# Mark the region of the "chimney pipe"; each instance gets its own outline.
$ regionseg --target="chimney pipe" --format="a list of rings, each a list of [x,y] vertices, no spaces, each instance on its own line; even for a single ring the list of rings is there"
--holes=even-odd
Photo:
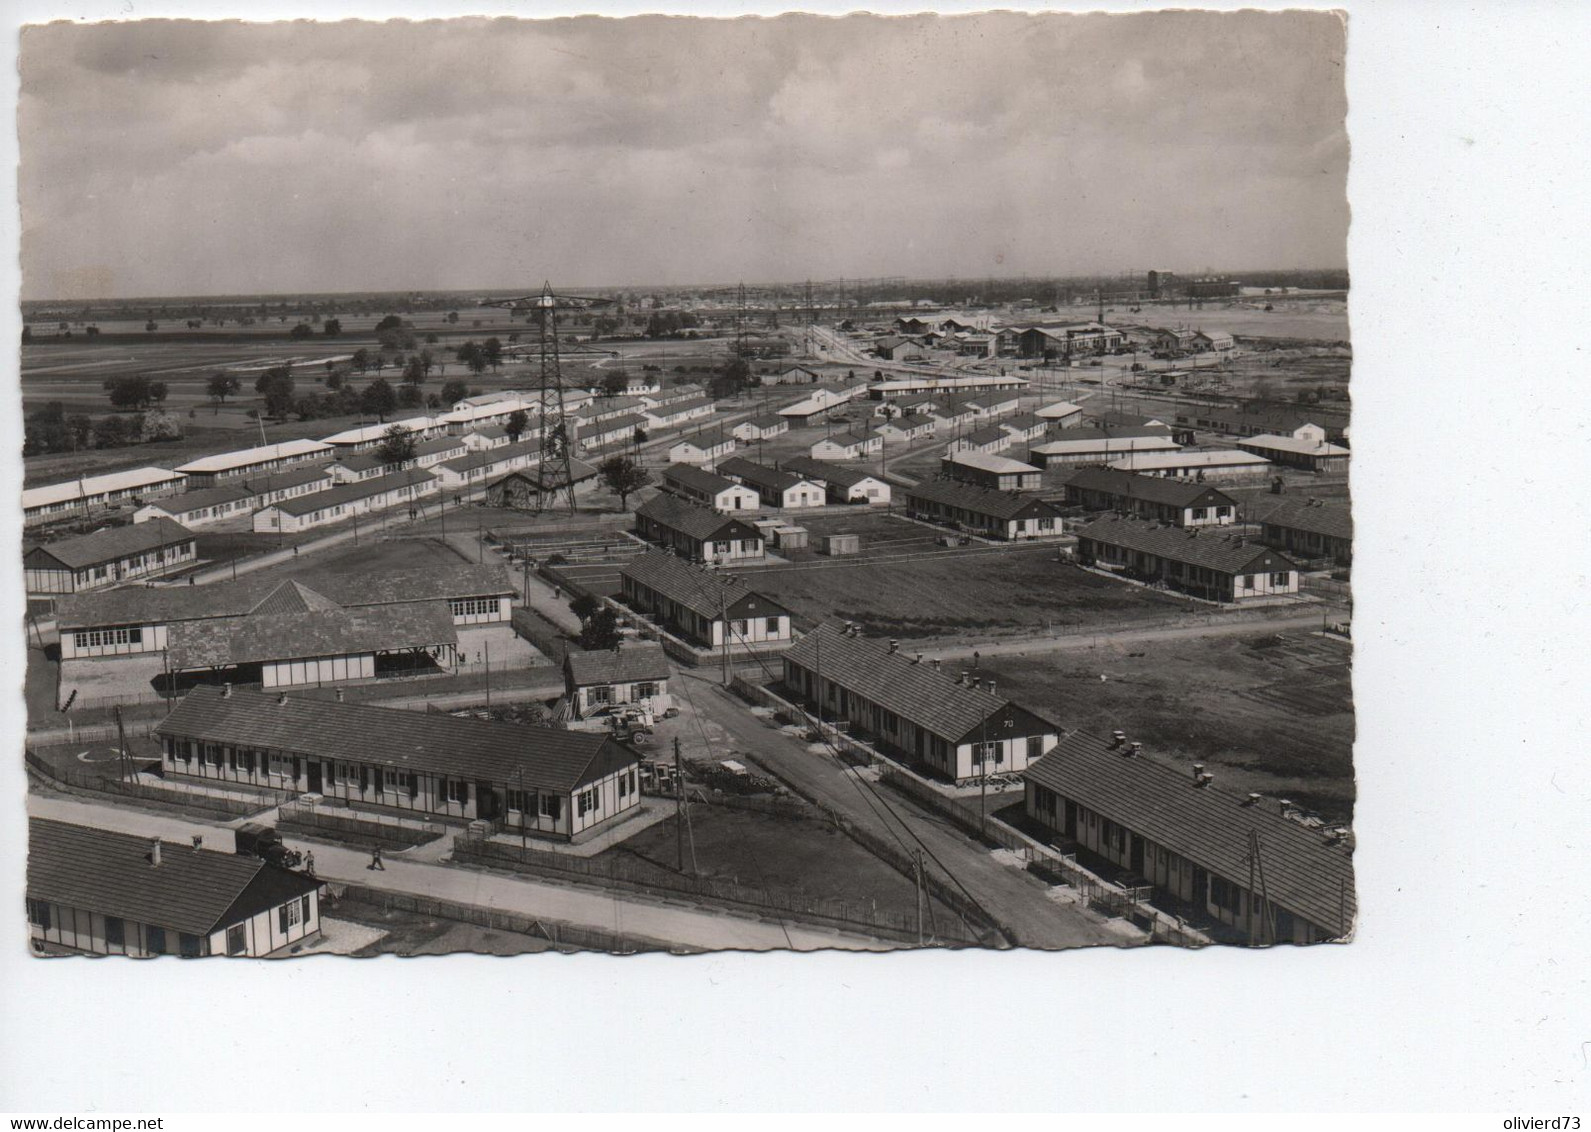
[[[223,682],[221,693],[222,698],[229,698],[232,692],[232,687],[230,682]]]
[[[891,638],[888,643],[888,654],[893,655],[899,651],[899,640]]]
[[[1195,763],[1192,765],[1193,777],[1196,782],[1202,778],[1204,774],[1205,764],[1201,763]]]
[[[1126,741],[1126,735],[1124,731],[1118,729],[1113,731],[1111,745],[1112,749],[1121,747]]]
[[[1254,792],[1249,792],[1246,801],[1242,804],[1249,806],[1256,805],[1261,799],[1261,794]]]
[[[1130,745],[1127,752],[1130,757],[1137,757],[1141,755],[1143,746],[1141,742],[1134,741]]]
[[[1291,800],[1283,798],[1279,800],[1280,813],[1284,816],[1292,809],[1294,804]]]
[[[986,683],[988,692],[991,696],[995,694],[996,690],[996,681],[990,678]]]
[[[285,692],[283,692],[278,694],[277,703],[279,706],[283,706],[287,704],[288,698]]]
[[[923,653],[917,652],[912,663],[919,666],[923,660]]]
[[[344,702],[344,689],[340,687],[335,689],[335,698],[338,703]]]
[[[942,662],[941,658],[932,658],[932,662],[933,667],[936,672],[940,671]]]
[[[157,838],[152,841],[149,857],[152,867],[159,867],[161,864],[161,841]]]

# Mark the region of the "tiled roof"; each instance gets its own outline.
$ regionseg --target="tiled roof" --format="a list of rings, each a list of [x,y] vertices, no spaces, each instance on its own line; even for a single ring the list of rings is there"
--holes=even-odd
[[[755,529],[706,507],[701,506],[667,493],[659,493],[637,508],[637,516],[646,518],[668,528],[679,531],[693,538],[710,540],[728,529],[728,537],[737,538],[756,537]]]
[[[269,506],[287,514],[302,515],[329,507],[352,502],[393,491],[408,485],[420,490],[435,479],[428,470],[414,469],[336,486],[325,490],[277,501]]]
[[[718,620],[726,609],[732,617],[744,603],[755,603],[761,615],[789,612],[781,606],[759,593],[741,576],[723,574],[692,565],[679,557],[659,550],[654,550],[633,558],[621,570],[621,574],[708,619]]]
[[[974,445],[980,445],[1010,440],[1010,434],[1004,429],[996,425],[990,425],[965,434],[961,440]]]
[[[1249,505],[1249,520],[1335,538],[1353,539],[1353,523],[1351,511],[1347,508],[1313,503],[1303,499],[1280,497],[1264,497]],[[1263,501],[1267,498],[1275,501],[1267,504]]]
[[[229,504],[256,497],[256,492],[243,485],[226,485],[183,493],[162,498],[146,505],[165,511],[169,515],[185,514],[216,506]]]
[[[289,582],[270,578],[247,578],[198,586],[135,586],[99,592],[63,596],[58,603],[57,624],[63,629],[118,625],[159,624],[173,621],[239,617],[254,611],[267,611],[275,601],[295,604],[283,591],[297,590],[302,608],[317,607],[301,595],[308,590],[335,606],[352,607],[469,597],[513,595],[517,591],[500,566],[461,564],[448,566],[352,573],[306,573]]]
[[[718,471],[724,475],[737,478],[749,485],[780,493],[800,483],[800,477],[790,471],[778,469],[737,456],[723,460],[718,465]]]
[[[1296,565],[1278,552],[1243,536],[1163,526],[1151,521],[1111,518],[1101,518],[1078,531],[1078,537],[1154,555],[1164,559],[1204,567],[1231,574],[1265,572],[1297,569]]]
[[[572,648],[566,653],[565,662],[576,687],[641,681],[666,680],[671,674],[670,663],[661,645],[654,642],[633,643],[627,641],[618,649],[588,651]]]
[[[1146,757],[1124,757],[1098,738],[1078,732],[1065,737],[1059,745],[1025,770],[1024,776],[1149,839],[1213,873],[1246,886],[1250,871],[1251,834],[1257,835],[1266,895],[1275,903],[1327,931],[1346,934],[1357,912],[1351,854],[1345,843],[1328,843],[1321,833],[1282,816],[1276,802],[1265,800],[1247,806],[1244,799],[1210,785],[1195,787],[1190,776]]]
[[[711,428],[701,429],[676,439],[670,448],[685,444],[690,444],[702,450],[707,450],[728,445],[733,446],[736,441],[730,429],[723,425],[718,425]]]
[[[235,618],[176,622],[168,628],[168,655],[175,670],[390,651],[456,644],[457,636],[448,605],[440,601],[349,608],[323,607]]]
[[[194,538],[193,533],[170,518],[158,517],[146,522],[106,528],[91,533],[40,545],[32,549],[28,556],[45,555],[74,570],[80,570],[140,553],[188,541]]]
[[[1048,423],[1045,419],[1032,413],[1023,413],[1001,421],[996,427],[1009,431],[1027,431],[1032,429],[1046,427]]]
[[[567,792],[635,761],[633,756],[602,735],[288,695],[285,705],[276,696],[239,689],[224,697],[221,689],[201,685],[193,689],[156,728],[158,734],[226,744],[346,760],[464,778],[484,778],[497,783],[522,783],[528,789]]]
[[[829,442],[846,448],[861,446],[872,438],[872,434],[862,434],[849,430],[844,432],[837,433],[825,439]]]
[[[719,493],[735,486],[733,482],[721,475],[690,464],[675,463],[667,466],[662,472],[665,483],[673,482],[690,489],[715,496]]]
[[[446,436],[435,438],[417,443],[414,449],[415,457],[429,456],[441,452],[462,451],[467,448],[463,436]],[[506,429],[502,432],[506,435]]]
[[[711,398],[699,395],[691,398],[658,406],[649,411],[651,416],[673,417],[703,407],[711,408],[714,403]]]
[[[1052,443],[1060,443],[1080,441],[1105,441],[1150,438],[1171,439],[1171,429],[1164,426],[1140,426],[1078,426],[1062,429],[1053,434]]]
[[[1237,442],[1239,447],[1246,449],[1273,450],[1294,453],[1321,456],[1349,456],[1350,449],[1327,442],[1320,442],[1289,436],[1270,434],[1264,434],[1241,439]]]
[[[251,475],[242,482],[242,486],[254,493],[262,495],[272,491],[281,490],[309,483],[320,481],[330,484],[330,480],[325,469],[321,467],[305,467],[264,475]]]
[[[871,473],[816,459],[799,456],[783,460],[781,466],[786,470],[820,483],[847,488],[852,487],[866,480],[878,478]]]
[[[153,838],[32,817],[29,821],[26,893],[32,899],[198,936],[205,935],[319,887],[319,881],[272,866],[256,858],[162,840],[158,867],[150,861]],[[245,895],[267,886],[270,894],[247,900]],[[270,881],[268,886],[256,885],[264,877]]]
[[[1184,449],[1176,451],[1127,453],[1109,463],[1112,468],[1125,471],[1151,471],[1170,468],[1175,474],[1185,474],[1180,469],[1241,469],[1258,470],[1268,466],[1270,462],[1258,454],[1234,450],[1197,450]]]
[[[1045,405],[1036,410],[1035,415],[1048,419],[1058,419],[1081,413],[1083,409],[1079,406],[1065,401],[1060,401]]]
[[[959,742],[1009,702],[980,688],[967,687],[928,665],[915,663],[903,653],[890,654],[884,641],[849,636],[833,624],[824,624],[806,635],[785,654],[787,659],[809,670],[818,671],[825,680],[831,680],[951,742]]]
[[[1090,467],[1078,469],[1070,475],[1065,486],[1176,507],[1189,507],[1211,502],[1235,505],[1232,499],[1208,484],[1195,483],[1158,476],[1143,476],[1108,468]]]
[[[482,450],[466,456],[442,462],[437,466],[450,472],[461,475],[479,468],[492,466],[518,458],[535,458],[539,456],[541,445],[539,440],[529,440]]]
[[[776,412],[755,416],[741,423],[750,425],[761,430],[789,425],[787,419]]]
[[[269,616],[319,610],[339,608],[337,603],[297,581],[290,580],[280,584],[250,610],[250,614]]]
[[[1034,516],[1058,516],[1059,512],[1050,504],[1034,496],[1002,491],[947,479],[929,479],[907,489],[908,500],[919,499],[962,508],[968,511],[1006,521]]]

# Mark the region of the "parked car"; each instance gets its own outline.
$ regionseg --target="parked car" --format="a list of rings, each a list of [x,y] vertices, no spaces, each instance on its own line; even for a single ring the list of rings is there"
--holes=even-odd
[[[238,827],[235,832],[235,852],[239,855],[252,856],[283,868],[298,868],[302,860],[301,854],[286,847],[280,834],[276,829],[257,822],[249,822]]]

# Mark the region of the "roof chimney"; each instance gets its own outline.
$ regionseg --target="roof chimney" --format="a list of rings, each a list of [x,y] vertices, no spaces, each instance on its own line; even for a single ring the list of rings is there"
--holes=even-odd
[[[942,662],[941,658],[935,657],[931,662],[933,667],[936,672],[940,671]]]
[[[1112,732],[1112,740],[1111,745],[1112,749],[1118,748],[1125,744],[1126,740],[1126,735],[1124,731],[1117,729]]]
[[[986,681],[988,693],[992,696],[996,691],[996,684],[994,679],[990,679]]]
[[[222,684],[221,696],[224,698],[229,698],[233,690],[229,681]]]
[[[288,703],[288,698],[285,692],[278,693],[277,704],[280,706],[284,706]]]
[[[1194,763],[1192,766],[1193,777],[1196,784],[1204,775],[1205,764],[1201,763]]]
[[[161,864],[161,841],[157,838],[152,841],[149,858],[152,867],[159,867]]]
[[[1142,742],[1134,741],[1129,746],[1126,753],[1130,757],[1137,757],[1142,754]]]
[[[1255,806],[1261,799],[1261,794],[1254,792],[1249,792],[1243,805],[1248,806]]]
[[[1289,799],[1279,799],[1279,806],[1281,814],[1284,816],[1293,809],[1294,803]]]
[[[338,703],[344,702],[344,689],[338,686],[335,690],[335,698]]]
[[[912,663],[919,666],[923,660],[923,654],[920,652],[916,653]]]
[[[891,638],[888,643],[888,652],[891,656],[899,652],[899,643],[898,639]]]

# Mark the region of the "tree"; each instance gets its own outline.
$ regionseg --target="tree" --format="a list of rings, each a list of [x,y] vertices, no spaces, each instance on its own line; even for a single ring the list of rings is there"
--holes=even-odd
[[[327,318],[322,325],[322,330],[323,334],[330,336],[340,335],[341,331],[341,327],[340,320],[336,318]]]
[[[375,451],[384,464],[401,464],[414,459],[416,444],[416,438],[412,432],[400,425],[395,424],[388,428],[381,443]]]
[[[611,456],[599,466],[599,473],[605,485],[615,494],[619,496],[621,509],[627,509],[627,499],[629,495],[653,482],[651,473],[631,459],[621,456]]]
[[[409,358],[403,372],[403,381],[410,386],[417,386],[423,384],[426,375],[424,366],[419,356],[417,355]]]
[[[207,385],[207,393],[215,404],[216,413],[228,396],[238,394],[240,387],[240,380],[234,375],[223,372],[218,372],[209,379]]]
[[[142,374],[104,379],[103,385],[113,406],[120,409],[143,409],[156,402],[163,401],[167,393],[167,388],[164,382],[154,382]]]
[[[627,373],[621,369],[603,375],[601,387],[605,396],[620,396],[628,389],[629,378]]]
[[[571,611],[583,622],[588,621],[602,607],[602,603],[590,593],[582,592],[570,602]]]
[[[719,373],[709,383],[712,395],[717,398],[737,396],[744,391],[751,379],[750,365],[742,358],[737,357],[730,360]]]
[[[456,403],[469,395],[465,382],[458,380],[451,380],[444,383],[439,394],[441,403],[448,408],[452,408]]]
[[[308,338],[312,336],[313,330],[311,326],[307,323],[300,322],[296,324],[290,333],[290,337],[296,339]]]
[[[497,337],[493,336],[487,338],[481,347],[483,359],[495,374],[501,362],[502,350],[502,343]]]
[[[489,363],[485,352],[481,345],[470,339],[455,349],[455,354],[459,362],[467,366],[470,372],[478,375],[484,371]]]
[[[346,370],[340,366],[330,368],[325,381],[326,389],[334,391],[342,389],[346,383]]]
[[[153,320],[149,320],[146,324],[145,328],[146,332],[155,332],[158,328],[158,324]]]
[[[435,359],[431,351],[427,349],[422,349],[417,356],[421,365],[423,377],[428,377],[435,363]],[[431,335],[430,340],[435,342],[435,336]]]
[[[401,410],[419,409],[426,404],[425,394],[419,386],[409,383],[401,384],[397,391],[397,408]]]
[[[379,335],[382,331],[393,329],[401,328],[403,324],[401,318],[396,315],[388,315],[379,321],[374,328],[374,332]]]
[[[263,398],[266,415],[283,419],[294,410],[294,380],[289,365],[270,367],[256,380],[255,390]]]
[[[578,639],[580,646],[589,651],[611,650],[618,646],[622,636],[619,630],[617,614],[611,607],[603,605],[584,621]]]
[[[512,442],[517,443],[528,427],[529,423],[528,415],[522,408],[510,414],[505,423],[504,427]]]
[[[379,377],[362,390],[359,403],[361,411],[377,416],[378,420],[382,420],[396,408],[396,394],[389,383]]]
[[[360,348],[355,350],[350,359],[351,364],[356,371],[363,374],[369,368],[370,362],[370,352],[364,348]]]
[[[150,443],[167,440],[180,439],[184,434],[179,422],[169,413],[163,410],[154,410],[141,415],[140,426],[135,443]]]

